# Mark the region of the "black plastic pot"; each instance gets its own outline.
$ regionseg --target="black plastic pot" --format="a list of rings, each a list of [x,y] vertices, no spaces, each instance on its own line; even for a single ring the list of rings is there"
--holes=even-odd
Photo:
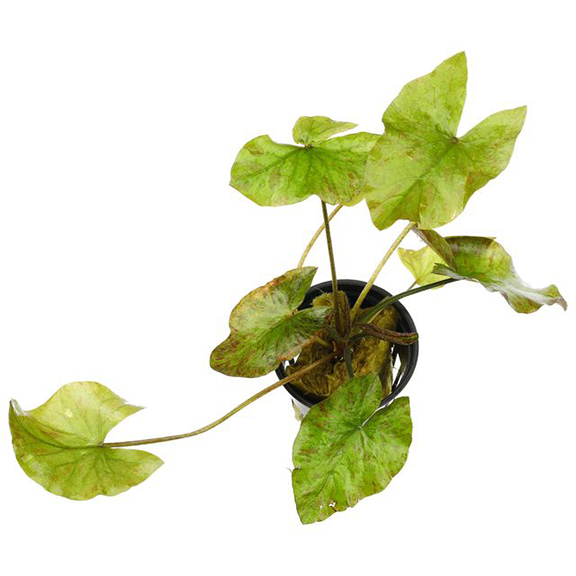
[[[419,349],[419,340],[406,347],[406,369],[401,373],[397,373],[394,379],[391,393],[382,400],[381,406],[387,405],[406,387],[414,372],[417,361]],[[301,410],[306,413],[310,407],[319,402],[322,398],[307,395],[294,385],[289,383],[284,386]],[[352,307],[366,284],[367,283],[355,280],[338,280],[338,288],[347,294]],[[401,332],[417,332],[416,327],[410,315],[402,303],[396,301],[393,305],[399,314],[397,330]],[[332,293],[332,283],[328,281],[312,286],[307,292],[300,309],[309,308],[316,297],[324,293]],[[362,308],[372,307],[391,294],[380,287],[373,286],[369,292],[363,303]],[[285,362],[276,369],[276,373],[279,379],[286,377]],[[397,345],[392,348],[393,361],[396,366],[399,362]]]

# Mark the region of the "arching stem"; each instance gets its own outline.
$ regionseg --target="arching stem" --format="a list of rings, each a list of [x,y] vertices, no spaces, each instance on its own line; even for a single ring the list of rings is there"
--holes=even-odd
[[[351,311],[351,319],[354,320],[363,302],[376,280],[383,267],[398,247],[402,241],[414,226],[414,223],[409,223],[392,244],[384,256],[360,294]]]
[[[262,390],[217,420],[203,427],[188,433],[168,436],[145,439],[129,441],[104,443],[100,446],[108,448],[136,446],[166,442],[187,438],[201,434],[210,430],[222,423],[241,410],[270,392],[310,372],[319,366],[325,364],[335,356],[333,355],[328,355],[307,366],[301,370],[282,379],[270,386]]]
[[[443,280],[408,290],[389,297],[382,300],[375,306],[366,310],[360,317],[356,325],[369,322],[377,314],[384,309],[390,306],[396,302],[408,296],[443,286],[458,281],[457,279],[452,278],[448,278]]]
[[[313,236],[303,253],[298,264],[298,268],[302,267],[310,251],[317,240],[324,230],[326,225],[323,222],[322,224]],[[330,213],[328,217],[328,221],[331,221],[336,214],[342,209],[344,205],[340,204]]]

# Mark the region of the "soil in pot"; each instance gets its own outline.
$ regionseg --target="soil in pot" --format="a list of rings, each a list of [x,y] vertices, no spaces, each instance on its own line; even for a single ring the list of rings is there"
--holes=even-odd
[[[383,404],[389,403],[406,385],[414,370],[418,353],[418,342],[405,346],[396,346],[375,338],[364,338],[354,343],[352,364],[355,376],[379,372],[383,389]],[[348,372],[344,360],[337,360],[312,372],[306,377],[285,386],[302,408],[308,408],[328,396],[343,383],[348,380]],[[398,302],[380,313],[373,322],[376,326],[402,332],[416,332],[415,327],[411,317],[402,304]],[[297,370],[326,355],[329,349],[322,343],[316,342],[303,350],[297,359],[286,365],[281,365],[276,372],[280,378]],[[322,299],[331,298],[332,286],[329,281],[311,287],[306,296],[301,308],[323,303]],[[364,282],[349,280],[338,281],[339,291],[346,295],[346,306],[353,305],[365,285]],[[380,288],[373,286],[363,304],[362,308],[372,307],[391,294]],[[329,335],[320,335],[327,342],[331,341]]]

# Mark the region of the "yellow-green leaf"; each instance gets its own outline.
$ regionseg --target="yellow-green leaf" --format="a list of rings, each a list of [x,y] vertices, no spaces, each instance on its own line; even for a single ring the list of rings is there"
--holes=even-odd
[[[408,262],[405,253],[401,257],[403,262],[413,273],[418,283],[422,284],[422,274],[431,273],[438,275],[438,279],[443,276],[461,280],[467,280],[479,283],[491,292],[499,292],[517,313],[532,313],[544,305],[558,304],[566,310],[567,304],[554,283],[542,289],[533,288],[523,281],[517,274],[510,256],[502,246],[491,237],[455,236],[443,238],[433,231],[428,231],[420,236],[430,244],[421,250],[410,252]],[[448,265],[436,252],[441,251],[446,255],[446,246],[450,251],[450,260],[453,265]],[[430,276],[424,276],[424,280],[428,280]]]
[[[277,143],[266,135],[257,137],[247,143],[239,152],[231,171],[231,185],[257,204],[265,206],[276,206],[292,204],[302,201],[314,194],[329,204],[338,204],[357,200],[361,194],[367,157],[379,135],[362,132],[335,138],[327,139],[331,135],[355,127],[352,123],[336,122],[326,117],[301,117],[295,125],[293,134],[296,141],[306,145],[300,146]]]
[[[406,249],[398,248],[398,253],[402,262],[414,276],[415,283],[421,286],[428,285],[446,278],[446,276],[435,274],[433,271],[438,263],[445,263],[437,254],[428,247],[417,250]]]
[[[508,164],[526,115],[526,106],[493,114],[460,138],[457,132],[466,96],[467,70],[465,53],[459,53],[443,62],[432,72],[407,84],[383,114],[386,133],[378,140],[369,157],[366,169],[365,195],[374,224],[380,229],[387,228],[401,218],[418,223],[421,228],[429,229],[449,223],[462,212],[473,193],[503,171]]]
[[[231,376],[256,377],[264,375],[275,369],[281,361],[288,360],[298,355],[303,347],[310,342],[323,329],[325,320],[332,308],[328,307],[314,307],[297,311],[318,269],[314,267],[304,267],[291,270],[246,295],[232,311],[229,324],[231,333],[228,338],[213,350],[210,360],[211,367],[215,370]]]
[[[382,385],[378,375],[373,374],[349,380],[324,401],[312,407],[304,419],[294,444],[292,481],[296,504],[301,521],[306,524],[324,520],[336,512],[356,505],[359,500],[383,490],[401,469],[406,461],[412,437],[412,427],[408,397],[399,398],[385,408],[377,410],[382,398]]]
[[[162,460],[150,453],[139,450],[103,447],[102,443],[110,430],[128,416],[138,411],[141,407],[130,405],[106,387],[96,382],[75,382],[62,387],[45,403],[33,410],[23,411],[15,400],[10,403],[9,422],[17,461],[28,476],[54,494],[76,500],[87,500],[99,495],[113,496],[125,491],[145,480],[163,464]]]
[[[306,146],[317,145],[334,135],[354,128],[358,125],[354,123],[336,121],[324,116],[312,116],[314,117],[303,116],[298,119],[293,129],[293,138],[296,143]]]

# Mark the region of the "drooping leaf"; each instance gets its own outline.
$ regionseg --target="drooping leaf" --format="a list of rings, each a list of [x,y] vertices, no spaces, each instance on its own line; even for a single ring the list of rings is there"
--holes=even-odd
[[[390,343],[382,339],[367,338],[357,339],[352,343],[352,368],[355,375],[360,376],[376,373],[380,373],[383,388],[386,384],[385,374],[387,362],[390,357],[391,349]],[[332,363],[328,363],[318,367],[291,383],[309,395],[324,398],[330,395],[349,379],[348,371],[343,360]],[[310,364],[320,359],[326,355],[326,348],[320,342],[315,342],[303,349],[296,362],[287,367],[287,374],[292,374],[305,368]],[[384,310],[373,319],[373,325],[384,330],[396,330],[398,319],[398,312],[393,306]],[[334,339],[338,340],[339,334],[334,333]],[[346,344],[342,340],[341,345]]]
[[[356,505],[359,500],[383,490],[401,469],[406,461],[412,436],[409,402],[407,397],[397,399],[390,405],[376,412],[382,397],[382,385],[377,375],[367,375],[350,380],[324,401],[312,407],[304,419],[294,444],[293,455],[294,467],[292,478],[296,505],[301,521],[306,524],[324,520],[334,513]]]
[[[310,286],[317,269],[313,267],[305,267],[291,270],[246,295],[233,310],[230,317],[230,336],[212,351],[210,360],[211,368],[230,376],[256,377],[264,375],[275,369],[281,361],[288,360],[296,356],[322,329],[331,308],[318,306],[298,311],[306,292]]]
[[[410,332],[404,333],[386,329],[380,328],[374,324],[366,323],[359,323],[358,326],[365,334],[384,341],[402,346],[406,346],[412,344],[418,340],[418,333],[414,332]]]
[[[324,116],[312,116],[314,117],[303,116],[298,119],[293,129],[293,138],[296,143],[306,146],[311,146],[319,144],[334,135],[354,128],[358,125],[354,123],[336,121]]]
[[[300,146],[276,143],[266,135],[257,137],[247,143],[239,152],[231,171],[231,185],[257,204],[265,206],[277,206],[297,203],[315,194],[329,204],[344,203],[357,200],[362,191],[366,161],[369,153],[379,136],[363,132],[330,139],[326,138],[336,133],[353,128],[355,124],[331,121],[328,117],[301,117],[295,125],[293,133],[295,140],[306,145]]]
[[[487,118],[463,136],[458,138],[457,132],[466,96],[467,69],[465,53],[459,53],[443,62],[432,72],[407,84],[382,116],[386,131],[373,148],[367,163],[366,172],[365,194],[374,224],[380,229],[387,228],[401,218],[418,223],[421,228],[430,229],[448,223],[462,212],[473,193],[502,172],[508,164],[526,115],[526,107],[498,112]]]
[[[478,282],[490,291],[501,293],[515,311],[522,313],[532,313],[544,305],[558,304],[566,310],[567,304],[554,284],[542,289],[534,289],[524,282],[517,274],[510,256],[501,245],[492,238],[468,236],[455,236],[442,239],[451,251],[453,266],[448,266],[432,249],[440,245],[437,238],[429,236],[430,245],[411,254],[412,262],[419,260],[415,265],[407,266],[412,272],[412,268],[429,270],[436,256],[436,263],[433,268],[433,274]]]
[[[23,411],[15,400],[10,403],[9,420],[15,454],[18,462],[28,476],[52,493],[74,500],[87,500],[99,495],[114,496],[144,481],[163,464],[162,460],[150,453],[140,450],[103,447],[103,443],[108,432],[126,417],[138,411],[142,408],[130,405],[106,387],[95,382],[75,382],[62,387],[45,403],[34,410]]]

